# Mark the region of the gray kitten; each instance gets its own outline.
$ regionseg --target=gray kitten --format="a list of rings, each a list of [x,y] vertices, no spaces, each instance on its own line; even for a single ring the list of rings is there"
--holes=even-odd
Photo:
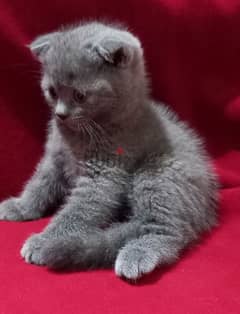
[[[176,261],[180,253],[188,244],[197,239],[200,233],[211,228],[216,223],[215,202],[217,191],[216,179],[209,164],[209,160],[200,139],[168,109],[150,99],[142,49],[140,42],[135,36],[121,27],[94,22],[38,37],[30,46],[31,50],[41,63],[43,76],[41,86],[52,113],[44,155],[34,174],[19,197],[10,198],[0,204],[0,220],[29,220],[41,218],[50,207],[62,204],[61,209],[43,231],[28,238],[21,250],[22,257],[28,262],[56,269],[68,268],[109,267],[115,265],[115,274],[131,279],[136,279],[163,264],[169,264]]]

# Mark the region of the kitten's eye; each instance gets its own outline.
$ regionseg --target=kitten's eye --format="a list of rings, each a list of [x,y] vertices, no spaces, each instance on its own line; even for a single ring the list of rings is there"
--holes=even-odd
[[[82,93],[76,90],[74,90],[73,93],[73,97],[75,102],[79,103],[83,102],[84,98],[85,100],[85,95]]]
[[[50,95],[52,99],[56,99],[57,97],[57,93],[54,87],[52,86],[51,85],[48,89],[49,95]]]

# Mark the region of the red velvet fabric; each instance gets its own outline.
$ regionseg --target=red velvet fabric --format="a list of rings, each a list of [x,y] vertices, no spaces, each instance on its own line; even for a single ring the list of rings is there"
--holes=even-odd
[[[205,138],[207,147],[211,154],[222,184],[219,211],[220,225],[198,245],[184,253],[178,264],[168,268],[161,268],[145,278],[137,285],[131,285],[116,278],[113,271],[93,271],[68,274],[55,274],[43,268],[27,264],[20,258],[19,251],[23,242],[31,233],[40,231],[47,224],[47,218],[34,222],[18,223],[0,222],[0,314],[35,313],[69,313],[143,314],[156,313],[236,314],[240,312],[240,251],[239,247],[240,237],[240,40],[240,5],[238,0],[130,0],[126,1],[68,0],[49,1],[43,0],[1,0],[0,5],[0,152],[0,197],[3,199],[20,191],[23,184],[29,177],[41,154],[44,140],[48,109],[40,95],[39,82],[39,67],[32,57],[25,45],[37,35],[54,29],[62,24],[72,23],[82,19],[106,18],[123,21],[141,38],[145,51],[148,69],[151,74],[153,85],[153,94],[156,99],[167,102]]]

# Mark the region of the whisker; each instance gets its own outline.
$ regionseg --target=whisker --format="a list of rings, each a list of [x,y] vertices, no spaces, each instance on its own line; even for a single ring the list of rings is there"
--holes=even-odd
[[[105,146],[106,142],[105,137],[102,133],[103,132],[99,132],[99,129],[96,129],[93,125],[89,124],[90,128],[91,126],[92,131],[95,136],[95,137],[97,140],[97,142],[100,146],[101,147]]]
[[[89,136],[90,141],[90,145],[91,147],[95,147],[96,149],[100,149],[105,148],[103,149],[108,149],[112,146],[112,142],[110,140],[109,136],[102,126],[100,125],[92,119],[81,116],[76,116],[71,118],[74,123],[77,122],[78,126],[78,131],[80,126],[81,126],[81,130],[84,129],[84,134]]]
[[[88,124],[87,126],[84,122],[83,126],[89,136],[90,142],[90,148],[92,145],[93,142],[94,144],[94,140],[90,130],[89,131]]]
[[[108,135],[104,129],[101,127],[103,126],[101,126],[93,120],[91,119],[90,121],[92,122],[99,132],[101,136],[100,135],[102,142],[103,140],[106,145],[110,145],[112,144]]]

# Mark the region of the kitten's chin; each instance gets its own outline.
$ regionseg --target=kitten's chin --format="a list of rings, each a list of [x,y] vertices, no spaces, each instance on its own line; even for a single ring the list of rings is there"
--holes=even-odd
[[[75,133],[81,133],[82,131],[82,130],[79,124],[75,123],[70,123],[72,122],[67,119],[68,120],[61,120],[57,118],[55,118],[56,124],[61,130],[69,130]]]

